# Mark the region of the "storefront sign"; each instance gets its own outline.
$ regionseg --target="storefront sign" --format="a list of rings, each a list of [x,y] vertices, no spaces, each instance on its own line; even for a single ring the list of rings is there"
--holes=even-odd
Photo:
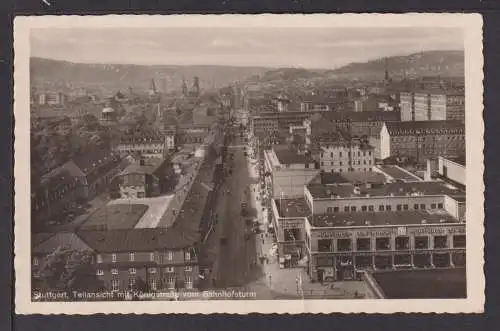
[[[311,236],[321,239],[342,238],[348,238],[352,237],[353,232],[347,231],[322,231],[318,232],[313,232]]]
[[[465,226],[461,227],[430,227],[409,229],[409,234],[418,235],[437,235],[458,234],[464,234],[465,232]]]
[[[397,232],[396,229],[389,229],[387,230],[375,230],[357,231],[356,233],[356,237],[389,237],[391,236]]]

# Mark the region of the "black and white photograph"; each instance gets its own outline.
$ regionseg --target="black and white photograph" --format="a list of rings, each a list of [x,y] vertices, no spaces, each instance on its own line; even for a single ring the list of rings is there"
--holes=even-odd
[[[183,313],[450,312],[482,312],[484,301],[483,248],[483,216],[482,24],[480,16],[466,14],[328,15],[216,15],[61,17],[20,17],[15,21],[15,195],[16,309],[18,313]]]

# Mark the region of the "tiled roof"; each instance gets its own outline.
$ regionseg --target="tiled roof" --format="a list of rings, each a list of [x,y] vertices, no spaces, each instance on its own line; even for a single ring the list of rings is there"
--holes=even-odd
[[[83,241],[97,252],[128,252],[151,251],[186,248],[191,246],[196,243],[198,238],[186,235],[176,228],[172,227],[168,229],[162,228],[125,229],[102,231],[84,230],[77,232]]]
[[[33,253],[38,254],[42,254],[49,253],[53,252],[59,248],[61,248],[79,251],[92,250],[79,236],[74,233],[68,232],[62,232],[60,233],[56,233],[42,241],[35,244],[32,250]]]

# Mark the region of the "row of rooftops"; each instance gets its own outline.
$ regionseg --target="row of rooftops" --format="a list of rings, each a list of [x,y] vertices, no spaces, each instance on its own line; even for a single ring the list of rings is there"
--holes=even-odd
[[[205,159],[176,218],[167,224],[163,217],[171,218],[170,214],[164,215],[160,221],[160,227],[154,228],[99,230],[80,230],[75,233],[70,232],[50,233],[40,233],[33,236],[32,242],[34,254],[44,254],[52,252],[61,247],[67,247],[73,249],[94,251],[98,253],[127,252],[150,252],[166,250],[187,249],[195,247],[201,238],[200,225],[202,221],[201,217],[208,197],[214,168],[205,162],[212,162]]]
[[[465,130],[465,126],[462,121],[450,120],[445,120],[441,121],[416,121],[394,122],[390,122],[384,123],[390,135],[403,135],[414,134],[418,135],[431,134],[441,134],[450,133],[454,132],[458,134],[464,134]]]
[[[253,120],[279,119],[296,118],[308,118],[314,115],[323,117],[334,122],[370,122],[374,121],[385,122],[396,122],[400,121],[400,111],[368,111],[364,112],[342,111],[330,111],[318,110],[316,111],[309,111],[303,112],[299,111],[277,112],[266,112],[261,113],[257,116],[253,116]]]
[[[372,212],[339,212],[328,214],[313,214],[305,199],[301,198],[295,198],[293,199],[276,199],[274,200],[278,213],[279,217],[295,219],[298,218],[307,218],[312,227],[351,227],[374,226],[413,225],[455,223],[459,222],[444,210],[420,210]]]
[[[379,197],[402,196],[430,196],[445,195],[458,198],[465,197],[465,192],[460,189],[448,186],[440,182],[432,182],[420,181],[422,182],[401,183],[373,184],[362,187],[349,183],[336,184],[330,185],[312,183],[307,185],[307,189],[310,193],[313,199],[329,199],[357,197]]]

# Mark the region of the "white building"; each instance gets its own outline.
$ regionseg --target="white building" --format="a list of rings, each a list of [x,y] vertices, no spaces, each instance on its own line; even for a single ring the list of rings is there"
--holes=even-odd
[[[285,146],[276,146],[272,149],[264,152],[266,179],[266,184],[269,189],[270,194],[273,198],[288,197],[298,197],[303,196],[304,190],[304,186],[308,184],[320,171],[320,169],[315,169],[315,165],[313,161],[307,159],[304,155],[299,155]]]
[[[364,144],[357,140],[352,141],[334,142],[321,146],[320,159],[320,168],[326,172],[346,172],[351,171],[366,172],[370,172],[375,164],[375,156],[374,149],[371,145]]]

